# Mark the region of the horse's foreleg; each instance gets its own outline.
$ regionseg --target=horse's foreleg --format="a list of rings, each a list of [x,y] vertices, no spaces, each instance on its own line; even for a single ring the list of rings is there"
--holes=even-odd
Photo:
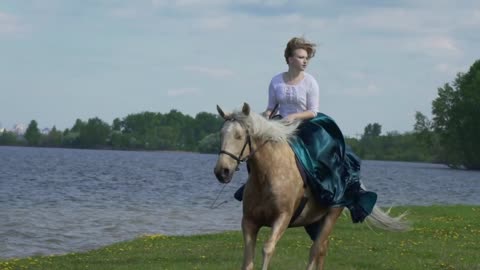
[[[244,218],[242,220],[242,228],[244,240],[244,256],[242,269],[245,270],[249,270],[253,269],[253,265],[255,252],[255,248],[257,236],[259,230],[259,226],[251,222]]]
[[[265,243],[263,250],[263,263],[262,270],[267,270],[269,263],[274,251],[276,245],[287,228],[291,217],[285,214],[279,217],[274,223],[272,227],[271,233],[269,238]]]
[[[330,208],[328,212],[322,219],[322,221],[319,226],[321,226],[319,233],[316,239],[312,245],[310,252],[310,256],[309,263],[306,270],[314,270],[312,269],[322,270],[323,269],[328,247],[328,238],[338,218],[343,211],[343,207],[339,207],[337,208]]]

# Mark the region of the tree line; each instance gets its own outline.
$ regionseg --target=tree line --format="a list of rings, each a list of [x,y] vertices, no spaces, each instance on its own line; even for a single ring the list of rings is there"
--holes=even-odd
[[[205,112],[198,113],[194,118],[176,110],[172,110],[166,114],[150,112],[131,114],[122,119],[118,118],[114,119],[111,125],[97,117],[91,118],[86,121],[77,119],[73,126],[62,131],[58,130],[54,127],[46,134],[41,133],[35,120],[30,122],[23,137],[8,131],[0,134],[0,145],[16,145],[50,147],[84,148],[95,149],[144,150],[170,150],[204,152],[213,152],[218,145],[217,133],[221,127],[223,120],[219,116]]]
[[[391,132],[381,136],[381,127],[378,123],[370,124],[366,127],[361,139],[350,139],[346,140],[359,155],[365,159],[416,161],[424,161],[445,164],[453,168],[462,168],[476,170],[480,170],[480,60],[476,60],[466,73],[458,73],[452,83],[447,83],[437,89],[438,95],[432,102],[432,119],[428,119],[422,112],[416,112],[413,131],[402,134]]]
[[[438,96],[432,103],[432,119],[428,119],[422,112],[416,112],[413,130],[402,134],[395,131],[382,135],[382,126],[378,123],[368,124],[360,138],[346,138],[346,142],[362,159],[383,160],[418,161],[441,163],[455,168],[480,169],[480,108],[480,59],[472,65],[467,73],[458,73],[454,81],[438,88]],[[53,127],[48,134],[40,134],[36,120],[31,121],[23,137],[19,137],[13,132],[0,132],[0,145],[20,145],[54,147],[150,150],[170,150],[191,151],[205,153],[215,153],[219,151],[220,137],[219,133],[223,120],[219,116],[205,112],[198,113],[194,118],[175,110],[165,114],[150,112],[131,114],[121,119],[116,118],[111,125],[96,117],[83,121],[78,118],[71,128],[61,131]]]

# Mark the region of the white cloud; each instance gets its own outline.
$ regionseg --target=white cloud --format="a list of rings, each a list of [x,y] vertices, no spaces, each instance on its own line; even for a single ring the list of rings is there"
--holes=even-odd
[[[284,36],[288,33],[293,33],[296,35],[304,35],[309,38],[318,31],[325,30],[327,26],[328,21],[324,19],[315,17],[316,18],[309,17],[298,13],[294,13],[285,15],[276,15],[264,16],[253,14],[231,14],[227,16],[223,14],[221,16],[226,16],[229,20],[228,28],[234,31],[238,31],[242,32],[248,29],[249,36],[258,35],[266,36],[264,32],[268,32],[272,35],[277,34]],[[279,44],[283,47],[285,44]]]
[[[154,8],[173,8],[186,9],[195,8],[216,7],[220,7],[225,5],[229,3],[229,1],[219,0],[152,0],[151,3]]]
[[[110,10],[109,14],[114,17],[126,19],[133,19],[138,17],[139,15],[139,13],[137,9],[133,8],[118,8]]]
[[[465,14],[459,18],[458,17],[458,22],[461,26],[472,27],[480,27],[480,9],[475,9],[477,10],[473,10],[465,12]]]
[[[18,18],[12,15],[6,13],[0,12],[0,34],[17,34],[25,31],[25,26],[21,24]]]
[[[353,79],[362,80],[367,78],[367,74],[365,72],[359,71],[354,71],[349,73],[349,77]]]
[[[198,23],[194,23],[196,27],[202,30],[223,30],[228,29],[230,25],[232,20],[230,17],[222,16],[220,17],[211,17],[201,18]]]
[[[371,83],[369,84],[368,85],[366,91],[369,94],[376,94],[380,93],[380,90],[376,84],[372,83]]]
[[[233,71],[232,71],[228,69],[214,68],[199,66],[186,66],[185,65],[184,70],[207,75],[211,77],[218,78],[223,78],[232,76],[234,74]]]
[[[357,97],[364,96],[362,97],[369,96],[378,96],[382,91],[375,83],[371,82],[364,87],[360,87],[348,88],[343,91],[343,94],[349,96],[353,96]]]
[[[114,89],[140,84],[147,89],[155,89],[158,80],[153,74],[160,74],[174,62],[181,63],[181,72],[169,75],[166,89],[158,93],[157,103],[161,106],[172,106],[171,100],[177,99],[183,101],[176,105],[179,110],[201,111],[203,105],[214,108],[205,91],[220,92],[227,81],[235,81],[230,90],[236,93],[235,99],[247,99],[257,107],[264,106],[265,94],[259,95],[255,89],[263,89],[270,76],[286,68],[282,56],[285,43],[291,36],[302,35],[315,42],[321,42],[317,55],[311,66],[311,73],[319,75],[323,95],[333,96],[331,108],[343,108],[345,97],[353,103],[361,99],[366,103],[360,106],[372,106],[389,93],[400,93],[394,103],[388,105],[405,115],[414,110],[408,98],[402,102],[401,97],[423,94],[429,98],[420,98],[427,109],[431,106],[430,97],[435,95],[438,85],[453,78],[450,74],[467,69],[458,69],[479,57],[479,40],[475,31],[480,28],[480,9],[455,2],[459,7],[446,7],[431,0],[420,3],[410,0],[388,3],[373,1],[358,3],[354,1],[323,1],[301,0],[293,6],[279,6],[286,1],[260,0],[201,0],[154,0],[127,2],[112,0],[101,0],[95,5],[59,0],[29,0],[29,5],[12,0],[12,9],[15,13],[5,14],[0,12],[0,39],[5,35],[22,29],[22,24],[35,28],[39,32],[26,42],[8,46],[9,59],[27,59],[31,67],[25,68],[26,61],[10,61],[9,70],[4,74],[6,87],[19,94],[22,89],[51,89],[51,74],[55,74],[56,85],[71,85],[68,79],[80,71],[85,71],[85,84],[94,85],[100,89]],[[101,63],[103,83],[98,86],[98,76],[89,76],[92,65],[92,58]],[[52,65],[46,68],[42,64],[47,57],[52,57],[54,63],[62,64],[62,69]],[[70,65],[72,52],[79,58],[78,65]],[[192,106],[186,106],[184,98],[194,96]],[[108,16],[135,20],[120,23]],[[104,69],[113,64],[122,62],[121,68]],[[195,84],[185,84],[185,77],[191,77]],[[130,106],[121,109],[137,110],[133,101]],[[244,83],[259,85],[245,90]],[[59,99],[57,103],[62,104],[69,101]],[[404,126],[411,127],[411,118]],[[0,114],[9,115],[4,108]],[[34,78],[27,81],[23,77]],[[432,94],[424,94],[429,89]]]
[[[152,0],[151,2],[153,7],[156,8],[162,8],[168,6],[170,1],[166,0]]]
[[[276,7],[280,7],[286,5],[288,2],[288,0],[243,0],[242,3],[245,4],[252,5],[256,5],[268,7],[272,7],[272,8]]]
[[[313,24],[314,21],[320,21],[320,19],[317,19],[313,20],[309,18],[296,13],[297,14],[283,15],[279,15],[272,17],[274,23],[293,24],[301,24],[305,25],[309,24]]]
[[[460,72],[464,72],[468,71],[468,67],[467,66],[453,65],[445,63],[442,63],[435,65],[434,70],[438,72],[446,74],[450,76],[453,76]]]
[[[384,8],[358,14],[346,14],[338,17],[338,24],[346,28],[346,29],[355,28],[386,31],[407,32],[417,31],[421,26],[421,18],[414,13],[402,8],[389,8],[387,9]]]
[[[450,56],[459,56],[463,55],[463,52],[457,44],[455,40],[447,36],[429,36],[431,37],[412,38],[408,39],[405,43],[406,49],[410,51],[417,52],[435,57],[442,57],[442,58]]]
[[[208,4],[206,5],[211,4],[209,3],[213,1],[195,0],[173,0],[175,1],[171,1],[175,6],[180,7],[187,7],[198,6],[204,4]]]
[[[441,72],[447,73],[451,69],[449,65],[444,63],[440,63],[442,64],[438,64],[435,66],[435,70]]]
[[[435,37],[431,37],[425,38],[424,39],[420,41],[420,47],[421,45],[424,49],[431,50],[438,50],[451,52],[456,53],[460,53],[461,51],[457,46],[455,41],[449,37],[446,37],[439,36]]]
[[[167,91],[167,95],[173,97],[187,95],[197,94],[201,91],[199,89],[195,88],[178,88],[174,89],[170,89]]]
[[[429,8],[421,8],[414,5],[406,7],[382,8],[367,9],[369,10],[352,13],[343,13],[339,14],[338,18],[331,20],[332,27],[339,27],[348,31],[354,29],[374,31],[391,35],[401,33],[401,34],[422,35],[450,35],[459,31],[466,30],[463,28],[474,25],[479,25],[480,21],[480,15],[478,10],[469,11],[471,10],[457,8],[451,9],[438,7],[433,9]]]
[[[67,4],[67,1],[61,0],[29,0],[30,4],[33,9],[39,12],[53,14],[61,12],[62,8]]]

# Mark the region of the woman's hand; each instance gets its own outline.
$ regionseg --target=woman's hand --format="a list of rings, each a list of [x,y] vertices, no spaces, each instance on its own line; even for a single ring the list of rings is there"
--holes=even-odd
[[[316,116],[315,115],[315,114],[310,111],[305,111],[303,112],[291,114],[283,118],[282,121],[287,125],[289,125],[297,121],[300,121],[310,119]]]
[[[289,115],[283,118],[282,121],[285,122],[286,125],[289,125],[298,120],[294,114],[290,114],[292,115]]]
[[[262,116],[268,119],[270,118],[271,112],[270,110],[267,110],[261,114]]]

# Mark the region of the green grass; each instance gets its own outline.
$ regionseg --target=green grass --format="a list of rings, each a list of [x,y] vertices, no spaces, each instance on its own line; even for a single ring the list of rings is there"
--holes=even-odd
[[[414,223],[413,231],[402,233],[386,232],[370,228],[363,224],[352,224],[349,217],[344,215],[337,224],[331,237],[329,252],[327,256],[326,269],[352,270],[357,269],[422,269],[463,269],[467,270],[480,269],[480,206],[430,206],[428,207],[410,207],[394,208],[392,212],[397,214],[408,209],[410,213],[408,219]],[[242,261],[243,245],[241,232],[234,231],[217,234],[189,236],[165,236],[161,235],[145,236],[132,241],[124,242],[83,253],[76,253],[58,256],[44,256],[0,261],[0,270],[25,269],[110,269],[114,270],[131,269],[140,270],[159,269],[239,269]],[[311,242],[302,227],[288,230],[277,246],[270,269],[305,269]],[[260,232],[256,255],[256,269],[260,269],[262,245],[269,232],[267,227]]]

